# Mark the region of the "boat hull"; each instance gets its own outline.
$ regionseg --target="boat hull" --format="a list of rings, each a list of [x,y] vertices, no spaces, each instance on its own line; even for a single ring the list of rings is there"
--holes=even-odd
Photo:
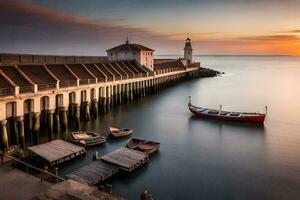
[[[151,141],[147,141],[134,138],[132,138],[127,142],[126,146],[127,148],[137,150],[148,154],[149,155],[157,151],[160,147],[160,143]]]
[[[218,115],[211,115],[200,112],[197,111],[190,106],[189,105],[189,110],[196,116],[200,118],[210,119],[226,121],[230,121],[245,122],[262,123],[264,122],[266,115],[264,114],[260,114],[253,116],[238,117],[234,117]]]
[[[83,138],[81,139],[75,138],[77,133],[84,133],[82,132],[74,132],[69,135],[69,140],[74,143],[81,146],[85,147],[89,147],[105,143],[106,142],[106,138],[102,136],[98,133],[95,133],[87,131],[86,133],[90,134],[94,134],[94,136],[90,138]]]
[[[110,134],[114,137],[118,138],[120,137],[124,137],[132,134],[133,132],[133,130],[129,129],[122,129],[120,130],[116,128],[110,127]]]

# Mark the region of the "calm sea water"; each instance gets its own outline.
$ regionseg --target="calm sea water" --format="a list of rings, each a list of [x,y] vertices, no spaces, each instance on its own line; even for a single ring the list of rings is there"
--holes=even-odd
[[[129,199],[139,199],[139,195],[144,189],[148,188],[155,199],[281,199],[300,199],[300,58],[288,57],[240,57],[204,56],[194,58],[202,62],[202,67],[207,67],[226,72],[222,77],[193,80],[176,85],[158,94],[144,98],[139,103],[120,106],[108,114],[88,123],[82,123],[82,128],[101,131],[106,134],[109,124],[119,127],[133,127],[135,137],[157,141],[161,142],[161,148],[158,153],[153,156],[147,165],[130,174],[117,175],[109,181],[113,186],[113,190],[121,193]],[[194,104],[217,109],[221,103],[224,110],[257,111],[264,112],[264,106],[268,105],[268,115],[264,126],[203,120],[193,117],[187,108],[188,95],[192,95]],[[74,171],[92,160],[92,154],[96,150],[103,154],[124,146],[128,138],[116,140],[109,140],[104,146],[96,147],[89,149],[87,155],[82,158],[66,163],[60,171],[61,175]]]

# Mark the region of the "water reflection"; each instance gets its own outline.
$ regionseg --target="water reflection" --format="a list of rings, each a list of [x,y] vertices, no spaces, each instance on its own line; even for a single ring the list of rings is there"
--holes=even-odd
[[[191,115],[189,119],[189,127],[193,126],[193,123],[197,123],[201,122],[211,124],[209,125],[214,125],[219,127],[221,132],[222,127],[233,127],[237,128],[246,129],[252,130],[254,134],[265,134],[265,125],[262,123],[258,123],[242,122],[224,121],[209,119],[201,118],[201,119],[196,116],[192,115]]]
[[[291,66],[289,62],[279,60],[277,64],[268,60],[259,60],[247,58],[247,62],[243,59],[231,57],[227,59],[213,57],[204,59],[203,65],[207,64],[212,67],[218,66],[220,71],[229,72],[231,76],[218,78],[194,80],[183,83],[164,91],[158,95],[150,96],[135,104],[124,105],[114,109],[109,114],[101,116],[96,120],[81,123],[81,129],[99,131],[106,136],[110,125],[122,128],[132,128],[134,132],[132,137],[142,138],[161,142],[160,151],[152,157],[148,164],[131,173],[122,173],[114,177],[109,181],[113,186],[114,191],[122,193],[129,199],[139,199],[139,194],[146,188],[150,188],[155,199],[287,199],[297,199],[300,195],[300,173],[299,168],[300,164],[299,149],[300,144],[299,125],[300,114],[299,109],[299,93],[291,86],[300,84],[298,76],[300,68]],[[271,109],[264,124],[242,123],[201,119],[192,115],[187,108],[187,97],[192,94],[195,104],[207,106],[223,104],[231,110],[243,109],[251,111],[268,105]],[[79,159],[66,163],[60,170],[61,175],[67,174],[92,161],[92,152],[97,151],[102,155],[124,146],[129,138],[109,138],[105,145],[89,148],[86,155]],[[287,83],[289,90],[284,89]],[[74,131],[70,127],[69,132]],[[300,61],[296,64],[300,66]]]

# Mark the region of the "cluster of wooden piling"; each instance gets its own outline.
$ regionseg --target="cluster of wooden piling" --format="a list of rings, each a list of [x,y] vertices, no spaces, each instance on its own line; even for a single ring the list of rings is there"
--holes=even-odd
[[[28,101],[24,107],[24,115],[16,117],[13,116],[5,120],[0,121],[0,141],[1,149],[4,150],[9,146],[15,145],[19,145],[24,149],[26,144],[39,144],[39,137],[41,126],[43,132],[47,131],[49,140],[53,140],[55,134],[68,129],[69,126],[73,126],[79,129],[80,127],[80,121],[86,121],[97,118],[99,114],[105,114],[115,107],[122,104],[128,104],[137,101],[146,96],[155,94],[166,88],[176,84],[181,81],[199,77],[200,75],[199,71],[196,70],[179,74],[171,74],[167,76],[163,74],[145,78],[140,80],[138,79],[119,84],[116,82],[107,83],[104,87],[93,88],[90,90],[99,90],[99,97],[96,98],[92,96],[90,101],[86,101],[86,90],[81,91],[81,103],[75,103],[74,98],[72,93],[69,94],[69,107],[62,107],[62,95],[56,95],[56,109],[47,109],[50,100],[41,98],[41,112],[33,112],[33,100],[28,99]]]

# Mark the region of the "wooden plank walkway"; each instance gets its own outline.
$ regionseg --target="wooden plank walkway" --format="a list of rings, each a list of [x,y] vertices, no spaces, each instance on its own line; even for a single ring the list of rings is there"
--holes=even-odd
[[[133,150],[126,148],[121,148],[101,157],[101,159],[107,162],[117,165],[122,169],[126,171],[132,171],[141,165],[145,163],[149,160],[148,155],[144,153],[139,151]]]
[[[118,172],[120,168],[116,165],[106,163],[100,160],[95,160],[76,171],[72,173],[67,175],[68,178],[82,183],[95,185],[107,179]]]
[[[50,142],[29,147],[27,149],[40,157],[48,162],[49,162],[50,166],[52,166],[66,161],[83,154],[86,152],[84,147],[78,146],[62,140],[58,139],[56,140],[50,141]]]

